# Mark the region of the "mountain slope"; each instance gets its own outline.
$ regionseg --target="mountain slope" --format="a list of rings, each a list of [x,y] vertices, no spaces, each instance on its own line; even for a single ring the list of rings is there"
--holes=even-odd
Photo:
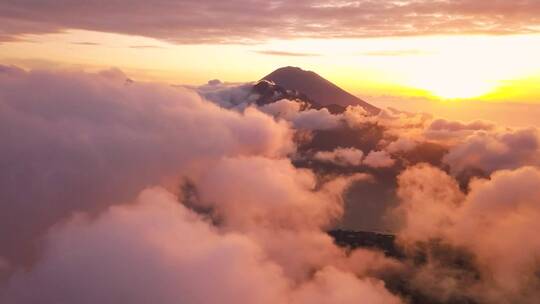
[[[277,69],[261,79],[270,81],[288,90],[296,90],[303,93],[311,100],[320,105],[325,106],[336,104],[345,107],[349,105],[359,105],[366,109],[369,113],[376,114],[381,110],[376,107],[345,91],[312,71],[306,71],[296,67],[289,66]]]

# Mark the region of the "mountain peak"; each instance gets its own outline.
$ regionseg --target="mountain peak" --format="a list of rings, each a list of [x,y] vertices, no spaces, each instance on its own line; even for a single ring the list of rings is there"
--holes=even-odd
[[[302,68],[293,66],[286,66],[277,69],[273,72],[270,74],[277,73],[309,73],[316,74],[315,72],[307,70],[303,70]]]
[[[349,93],[312,71],[307,71],[298,67],[288,66],[279,68],[261,79],[270,81],[288,90],[296,90],[308,96],[312,100],[318,104],[325,106],[334,104],[346,107],[350,105],[359,105],[366,109],[369,113],[377,114],[380,110],[374,106]]]

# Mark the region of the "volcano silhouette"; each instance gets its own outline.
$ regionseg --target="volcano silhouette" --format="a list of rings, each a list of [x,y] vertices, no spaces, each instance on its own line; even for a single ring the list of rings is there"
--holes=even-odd
[[[289,67],[280,68],[265,76],[261,80],[272,82],[281,87],[287,90],[293,90],[301,93],[316,104],[325,107],[329,107],[336,105],[343,107],[351,105],[360,105],[368,112],[372,114],[376,114],[380,112],[378,108],[344,90],[312,71],[307,71],[297,67]]]

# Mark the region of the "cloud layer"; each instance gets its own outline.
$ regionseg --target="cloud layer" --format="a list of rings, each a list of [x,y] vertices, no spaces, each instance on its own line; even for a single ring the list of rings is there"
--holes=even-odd
[[[254,109],[247,109],[242,113],[228,111],[201,99],[195,92],[159,85],[128,82],[121,72],[112,70],[96,74],[53,72],[27,72],[13,68],[3,68],[0,74],[0,136],[4,148],[0,162],[3,169],[0,178],[0,217],[3,228],[0,233],[0,255],[22,258],[21,248],[52,224],[75,211],[97,212],[108,205],[132,200],[144,187],[176,179],[184,171],[193,171],[224,156],[253,155],[280,156],[294,149],[289,128],[285,123],[277,123],[270,117]]]
[[[341,114],[332,114],[326,109],[312,109],[297,100],[282,100],[257,107],[249,84],[225,84],[215,80],[196,90],[129,80],[120,70],[108,70],[93,74],[73,71],[28,71],[0,65],[0,136],[2,147],[0,179],[0,303],[70,302],[83,303],[229,303],[248,302],[301,304],[314,303],[478,303],[483,304],[536,303],[539,297],[540,247],[535,234],[539,229],[540,149],[538,129],[506,129],[485,121],[463,122],[442,120],[423,114],[402,112],[389,109],[372,116],[360,107],[349,107]],[[337,226],[354,227],[368,224],[371,229],[391,229],[396,233],[399,256],[368,249],[345,249],[336,245],[327,232]]]
[[[57,302],[98,303],[216,303],[256,302],[301,304],[369,301],[373,303],[400,304],[402,299],[390,292],[376,272],[395,267],[397,263],[376,252],[359,250],[352,254],[336,246],[325,231],[343,215],[343,192],[353,183],[367,179],[366,174],[347,174],[323,181],[310,170],[296,168],[287,156],[295,152],[292,125],[249,106],[230,111],[202,98],[193,91],[162,85],[129,81],[120,71],[110,70],[95,74],[76,72],[25,71],[12,67],[1,67],[0,72],[0,127],[3,146],[0,201],[0,302],[13,303]]]
[[[418,267],[417,274],[412,280],[433,290],[435,298],[446,299],[451,295],[472,298],[481,303],[535,303],[540,296],[538,289],[540,282],[538,276],[540,252],[540,244],[534,235],[538,228],[539,197],[540,169],[532,167],[524,167],[514,170],[504,170],[494,173],[489,180],[476,180],[471,183],[469,194],[463,194],[454,179],[439,169],[424,165],[408,168],[399,178],[399,196],[402,202],[396,211],[404,218],[404,224],[398,234],[405,246],[427,248],[427,264]],[[446,246],[441,256],[433,253],[442,245]]]

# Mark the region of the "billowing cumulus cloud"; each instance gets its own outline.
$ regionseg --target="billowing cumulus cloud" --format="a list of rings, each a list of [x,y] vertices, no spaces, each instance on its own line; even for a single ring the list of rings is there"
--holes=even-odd
[[[540,213],[540,169],[531,167],[525,167],[512,171],[499,171],[492,175],[490,180],[476,180],[471,185],[471,190],[462,206],[455,216],[455,223],[448,232],[448,238],[455,244],[468,248],[475,254],[478,261],[480,271],[491,275],[487,280],[485,288],[490,288],[485,296],[495,302],[500,297],[506,298],[511,297],[517,302],[524,303],[534,303],[540,296],[538,289],[540,282],[538,275],[540,268],[538,261],[540,257],[540,243],[535,235],[540,226],[537,220]]]
[[[463,194],[453,178],[440,170],[426,165],[420,165],[406,170],[399,178],[399,194],[401,203],[396,212],[401,213],[403,223],[399,234],[401,241],[410,246],[415,246],[421,243],[424,248],[433,246],[431,253],[428,252],[428,264],[420,268],[414,280],[430,284],[438,297],[443,298],[450,293],[459,294],[475,299],[481,303],[535,303],[540,295],[537,290],[540,283],[538,276],[540,252],[540,244],[534,234],[539,229],[538,225],[540,174],[539,168],[525,167],[514,170],[505,170],[494,173],[489,180],[483,179],[471,181],[469,194]],[[437,246],[447,246],[442,253],[436,254]],[[441,281],[433,284],[437,275]],[[432,284],[424,280],[431,277]],[[459,263],[452,264],[452,258]]]
[[[366,173],[346,174],[323,180],[310,170],[296,168],[287,156],[296,151],[290,122],[266,114],[251,106],[230,110],[203,99],[194,91],[156,84],[132,82],[116,69],[99,73],[28,71],[3,66],[0,73],[0,133],[4,149],[0,161],[3,169],[0,174],[1,200],[0,302],[13,303],[57,302],[98,303],[216,303],[250,302],[306,304],[316,299],[322,303],[348,302],[401,303],[400,298],[388,291],[379,273],[400,267],[398,262],[368,250],[348,252],[337,246],[326,232],[344,213],[343,194],[352,183],[367,180]],[[354,292],[343,294],[350,287]]]
[[[307,304],[316,301],[322,303],[354,303],[362,301],[385,304],[400,304],[401,300],[387,291],[382,281],[372,278],[358,278],[354,273],[329,265],[316,272],[312,279],[295,283],[286,276],[279,264],[273,262],[251,236],[232,232],[221,232],[200,216],[187,209],[177,201],[175,196],[160,187],[143,191],[133,206],[113,206],[94,220],[80,213],[67,222],[57,226],[48,234],[43,258],[29,271],[16,272],[0,292],[1,301],[21,303],[50,302],[105,303],[176,303],[180,300],[184,303],[230,303],[249,302]],[[360,252],[362,259],[370,255]]]
[[[288,159],[279,160],[257,157],[245,158],[225,158],[194,181],[200,192],[198,206],[211,209],[213,218],[224,228],[248,234],[264,248],[273,259],[283,266],[289,276],[297,279],[306,277],[314,269],[338,262],[343,256],[323,230],[327,229],[343,215],[343,199],[341,195],[351,182],[365,180],[367,176],[359,174],[348,177],[337,178],[323,184],[317,181],[316,177],[310,170],[294,168]],[[293,248],[284,254],[283,248]],[[254,171],[258,177],[254,179]]]
[[[181,299],[183,303],[236,303],[247,301],[274,303],[283,301],[284,293],[288,283],[277,266],[266,260],[260,248],[247,238],[236,234],[220,234],[201,218],[194,214],[177,202],[175,196],[162,189],[157,188],[144,191],[135,206],[111,208],[97,219],[93,220],[84,215],[78,215],[62,225],[55,227],[47,237],[46,247],[42,259],[36,264],[31,272],[18,272],[12,277],[0,298],[2,303],[70,302],[75,303],[176,303]]]
[[[326,108],[302,110],[302,104],[296,101],[284,99],[260,107],[260,110],[276,117],[284,119],[292,123],[295,128],[309,130],[319,130],[332,129],[338,127],[342,124],[341,119],[341,115],[332,115]]]
[[[401,217],[404,222],[404,227],[400,232],[400,237],[406,240],[425,241],[438,232],[434,229],[442,229],[448,222],[448,217],[453,215],[459,203],[463,200],[463,196],[456,181],[440,169],[425,164],[422,164],[409,168],[399,175],[398,180],[398,196],[402,202],[394,212],[401,213]]]
[[[487,122],[458,122],[389,109],[372,116],[356,105],[337,115],[286,98],[266,105],[255,105],[257,98],[248,84],[229,84],[214,80],[197,89],[136,82],[114,69],[92,74],[80,72],[25,71],[15,67],[0,66],[0,139],[2,146],[0,181],[0,303],[70,302],[83,303],[230,303],[247,302],[303,304],[312,303],[364,303],[399,304],[417,300],[431,303],[534,304],[539,297],[540,245],[536,238],[540,185],[539,130],[502,128]],[[336,245],[327,230],[351,225],[394,230],[398,245],[391,250],[345,249]],[[388,219],[392,224],[377,226]]]
[[[253,102],[259,97],[251,91],[252,83],[246,83],[241,84],[235,83],[224,83],[217,79],[209,80],[207,84],[193,88],[202,96],[206,99],[215,103],[224,108],[237,108],[241,109],[245,107],[248,102]]]
[[[431,115],[424,113],[417,113],[401,111],[391,108],[381,110],[377,115],[369,115],[361,106],[349,106],[343,114],[344,121],[352,128],[362,128],[367,124],[376,125],[382,128],[384,132],[382,139],[390,139],[395,140],[399,138],[403,138],[412,139],[421,137],[424,140],[424,130],[426,126],[433,118]]]
[[[387,152],[391,153],[408,152],[412,150],[417,147],[418,143],[416,141],[403,137],[402,137],[387,145],[386,148]]]
[[[358,280],[352,273],[345,273],[329,267],[315,274],[314,280],[302,286],[298,292],[294,296],[293,303],[313,303],[317,304],[334,303],[357,303],[361,302],[377,304],[398,304],[402,303],[398,298],[389,294],[380,281],[373,282],[368,279],[362,280]]]
[[[337,148],[332,151],[320,151],[315,154],[313,158],[320,161],[334,163],[343,166],[357,166],[361,165],[364,157],[364,153],[358,149],[352,148]]]
[[[456,131],[467,130],[489,130],[494,128],[494,124],[489,122],[483,121],[476,121],[465,123],[457,121],[451,121],[443,119],[437,119],[432,121],[428,129],[429,130],[437,131],[438,130]]]
[[[363,162],[366,165],[371,167],[376,168],[390,167],[394,165],[395,161],[386,151],[371,151],[371,152],[367,154]]]
[[[0,40],[14,39],[16,35],[55,32],[67,29],[79,29],[147,36],[179,43],[249,43],[278,38],[345,38],[445,34],[509,34],[537,32],[539,23],[537,16],[540,11],[538,1],[512,0],[481,2],[472,0],[460,1],[364,1],[333,1],[305,0],[292,2],[286,1],[251,1],[239,0],[223,2],[213,1],[171,1],[161,0],[150,3],[146,1],[92,1],[83,3],[73,0],[51,1],[32,1],[4,0],[0,5],[0,21],[3,25],[0,31]]]
[[[495,129],[495,125],[493,123],[485,121],[462,122],[456,121],[450,121],[443,119],[434,119],[426,128],[424,134],[426,138],[434,140],[440,140],[444,141],[457,140],[462,139],[478,131],[490,131]]]
[[[173,180],[185,171],[208,165],[213,160],[229,155],[260,155],[276,157],[292,151],[291,132],[286,124],[276,122],[270,117],[250,107],[241,113],[226,110],[203,100],[194,92],[160,85],[128,82],[120,71],[109,71],[98,74],[92,74],[36,71],[27,72],[13,68],[4,68],[0,74],[0,136],[2,143],[0,183],[0,220],[2,227],[0,234],[0,255],[17,259],[24,258],[23,250],[18,246],[29,246],[28,242],[53,223],[75,211],[98,211],[111,204],[129,201],[146,186]]]
[[[340,195],[348,183],[347,179],[337,179],[327,184],[318,185],[315,175],[309,170],[295,168],[288,159],[279,160],[257,157],[243,158],[229,158],[221,160],[196,181],[201,191],[201,201],[205,206],[209,204],[215,208],[218,215],[222,215],[227,224],[238,226],[273,225],[276,221],[281,228],[289,227],[297,230],[309,227],[325,227],[342,214],[342,207],[340,201]],[[253,178],[253,172],[257,172],[257,178]],[[235,182],[231,186],[228,181]],[[353,178],[362,178],[361,175]]]
[[[530,128],[528,129],[507,130],[492,132],[478,132],[468,137],[462,142],[454,146],[444,158],[444,162],[449,165],[453,173],[458,173],[468,169],[479,169],[488,173],[502,169],[513,169],[528,165],[540,165],[540,135],[537,128]]]
[[[365,165],[374,168],[391,167],[396,163],[386,151],[371,151],[365,157],[363,151],[353,148],[337,148],[332,151],[318,151],[312,158],[322,162],[333,163],[337,165],[345,167]]]

